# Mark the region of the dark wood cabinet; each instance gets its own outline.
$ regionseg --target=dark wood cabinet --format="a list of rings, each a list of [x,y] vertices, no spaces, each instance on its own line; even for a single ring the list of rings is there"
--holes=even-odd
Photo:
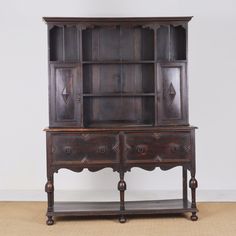
[[[49,128],[45,129],[47,136],[47,182],[45,187],[48,197],[47,224],[53,224],[53,217],[71,215],[81,216],[86,215],[118,215],[121,222],[125,222],[127,215],[144,214],[152,214],[179,213],[192,212],[191,219],[197,221],[197,212],[195,194],[197,183],[195,176],[195,127],[189,126],[188,118],[187,47],[187,25],[191,17],[128,18],[44,18],[48,26],[49,84]],[[99,203],[79,202],[70,203],[62,202],[54,202],[54,186],[53,175],[63,167],[79,173],[86,168],[92,171],[97,171],[107,167],[111,168],[121,176],[117,187],[120,192],[120,201]],[[158,167],[163,170],[167,170],[180,165],[183,169],[183,194],[182,199],[177,199],[158,201],[127,202],[124,195],[126,184],[124,178],[125,172],[131,171],[134,166],[150,171]],[[190,171],[189,187],[192,193],[190,203],[187,196],[187,171]]]

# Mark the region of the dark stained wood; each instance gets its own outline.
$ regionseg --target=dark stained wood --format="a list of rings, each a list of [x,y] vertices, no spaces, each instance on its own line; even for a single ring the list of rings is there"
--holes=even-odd
[[[187,86],[186,67],[186,63],[161,63],[157,65],[159,78],[157,86],[158,94],[158,109],[159,113],[157,117],[158,121],[158,124],[163,125],[188,125],[188,114],[187,91]]]
[[[115,26],[103,27],[96,27],[92,29],[87,29],[83,31],[83,61],[98,61],[102,60],[106,61],[116,61],[120,60],[124,61],[135,60],[133,61],[146,60],[154,60],[154,36],[153,38],[154,32],[152,29],[144,29],[141,27]]]
[[[138,96],[130,97],[115,96],[113,97],[84,97],[84,123],[86,127],[105,127],[139,125],[154,125],[154,111],[153,107],[154,101],[154,97],[143,96],[137,97]],[[141,110],[138,108],[142,106],[144,108]]]
[[[180,163],[183,161],[190,161],[191,155],[191,146],[190,133],[167,132],[151,133],[141,133],[131,132],[125,134],[125,150],[126,148],[125,162],[130,163],[128,164],[135,163],[160,163],[167,162],[169,163],[178,161]]]
[[[51,132],[98,132],[117,131],[139,131],[143,132],[148,131],[153,131],[157,132],[164,131],[185,131],[194,130],[198,128],[194,126],[170,126],[172,127],[166,126],[160,126],[158,127],[131,127],[133,128],[127,127],[114,127],[108,128],[104,127],[98,128],[67,128],[63,127],[57,128],[46,128],[42,131]]]
[[[51,30],[50,28],[49,36],[50,42],[49,40],[50,52],[50,60],[53,61],[62,61],[64,58],[64,54],[63,31],[63,27],[54,26]]]
[[[183,201],[182,199],[172,199],[174,200],[144,201],[125,201],[125,211],[120,209],[120,202],[55,202],[54,208],[53,212],[48,215],[51,216],[95,216],[108,215],[106,216],[115,215],[121,215],[119,214],[128,215],[134,215],[157,214],[161,214],[180,213],[191,212],[196,210],[191,208],[191,203],[187,201]]]
[[[103,18],[105,17],[43,17],[43,20],[48,23],[60,23],[60,22],[64,24],[67,23],[76,23],[96,22],[126,22],[124,23],[131,22],[157,22],[183,22],[187,22],[191,20],[192,18],[192,16],[187,16],[183,17],[118,17],[114,18],[110,17]]]
[[[49,87],[50,85],[49,92],[50,121],[49,123],[51,127],[56,127],[65,126],[63,127],[72,126],[81,126],[81,118],[80,114],[81,110],[81,83],[80,74],[80,65],[76,64],[67,64],[69,63],[64,64],[50,64],[50,70],[51,74],[49,82]]]
[[[105,60],[99,60],[87,61],[83,60],[82,63],[83,64],[111,64],[109,65],[116,64],[150,64],[155,63],[155,60],[111,60],[113,61]]]
[[[196,191],[197,186],[195,160],[195,127],[189,126],[188,119],[187,53],[188,22],[192,17],[158,17],[124,18],[77,18],[43,17],[48,24],[49,76],[49,128],[45,129],[47,136],[47,180],[45,188],[48,197],[47,218],[47,225],[53,225],[55,216],[95,216],[116,215],[121,223],[125,222],[128,215],[183,213],[188,212],[192,213],[191,220],[197,220]],[[54,174],[64,168],[76,172],[80,172],[86,169],[93,172],[106,168],[110,168],[119,174],[119,180],[117,186],[120,196],[120,202],[90,203],[60,203],[54,202]],[[125,173],[135,167],[150,171],[158,167],[165,171],[178,166],[183,167],[182,178],[182,199],[157,201],[127,202],[125,198],[126,185],[125,178]],[[191,191],[191,202],[188,201],[187,188],[187,182]],[[190,172],[191,177],[188,181],[187,171]]]
[[[186,31],[185,26],[162,25],[157,30],[157,49],[156,47],[157,53],[157,60],[160,61],[171,61],[182,60],[186,60]]]
[[[119,163],[119,135],[115,133],[106,134],[88,133],[79,134],[75,133],[71,133],[67,132],[66,134],[60,133],[55,133],[51,134],[51,146],[50,146],[52,154],[52,164],[69,165],[78,165],[82,163],[86,166],[86,164],[101,164],[105,165],[111,163]]]
[[[121,94],[134,93],[132,94],[143,93],[143,94],[150,93],[154,93],[154,65],[152,64],[106,64],[96,64],[92,65],[90,64],[88,65],[84,65],[84,79],[83,77],[84,85],[83,93],[89,93],[94,94],[100,93]]]

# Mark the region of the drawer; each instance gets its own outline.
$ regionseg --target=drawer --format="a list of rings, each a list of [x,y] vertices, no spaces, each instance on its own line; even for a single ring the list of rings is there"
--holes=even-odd
[[[79,164],[103,164],[115,163],[119,162],[119,138],[118,134],[99,134],[85,133],[81,134],[75,133],[55,133],[57,134],[52,134],[51,138],[52,156],[52,162],[55,164],[61,164],[63,163],[68,164],[71,162]]]
[[[128,163],[147,163],[160,162],[158,163],[165,162],[183,162],[188,161],[191,157],[191,136],[189,132],[161,132],[159,133],[126,133],[124,142],[125,146],[124,161]]]

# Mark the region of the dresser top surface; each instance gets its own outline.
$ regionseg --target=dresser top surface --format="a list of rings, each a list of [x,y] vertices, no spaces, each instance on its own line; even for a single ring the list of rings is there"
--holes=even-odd
[[[140,127],[136,128],[132,127],[125,127],[99,128],[46,128],[42,131],[51,132],[93,132],[120,131],[137,131],[135,132],[144,131],[152,131],[156,132],[161,131],[188,131],[193,129],[197,129],[197,127],[193,126],[171,126],[167,127],[162,126],[164,127]]]
[[[48,23],[67,23],[86,22],[138,22],[136,21],[145,22],[165,22],[182,21],[186,21],[186,22],[191,20],[192,16],[182,16],[180,17],[43,17],[43,20]]]

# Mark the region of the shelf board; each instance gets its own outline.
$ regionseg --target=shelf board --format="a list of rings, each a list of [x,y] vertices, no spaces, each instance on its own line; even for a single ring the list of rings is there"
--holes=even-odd
[[[85,97],[134,97],[151,96],[155,96],[155,93],[87,93],[82,95]]]
[[[60,64],[67,64],[71,63],[78,64],[146,64],[163,63],[185,63],[188,61],[186,60],[166,60],[162,59],[164,60],[156,60],[158,61],[152,60],[116,60],[109,60],[91,61],[82,61],[82,62],[78,60],[50,60],[49,63]]]
[[[48,23],[58,23],[65,24],[65,22],[68,23],[87,22],[93,22],[91,23],[98,22],[136,22],[134,23],[141,22],[164,22],[164,21],[168,22],[179,21],[177,22],[187,21],[187,22],[191,20],[193,16],[180,16],[182,17],[176,16],[178,17],[43,17],[43,20]]]
[[[137,214],[135,215],[150,214],[165,214],[176,213],[194,212],[198,210],[191,207],[191,203],[182,199],[174,199],[172,200],[163,200],[141,201],[129,201],[125,202],[125,211],[120,211],[120,202],[55,202],[54,205],[53,212],[48,212],[48,216],[84,216],[117,215],[123,214],[124,215]]]
[[[84,61],[81,63],[86,64],[151,64],[156,62],[153,60],[99,60],[97,61]]]
[[[150,123],[146,122],[138,123],[134,121],[135,122],[127,121],[122,121],[116,120],[118,121],[111,121],[107,122],[103,121],[102,122],[96,121],[90,121],[87,127],[92,128],[100,128],[123,127],[153,127],[154,124],[149,122]]]
[[[187,131],[198,129],[198,127],[186,125],[180,125],[182,126],[177,125],[167,126],[158,126],[150,125],[146,127],[140,127],[136,125],[137,126],[131,127],[105,127],[99,128],[101,127],[95,128],[90,128],[84,127],[86,128],[70,127],[47,127],[43,129],[43,131],[48,132],[105,132],[116,131],[114,132],[121,131],[139,131],[152,132],[171,131],[171,132],[176,131],[186,132]]]
[[[156,63],[171,63],[169,64],[174,63],[185,63],[188,61],[186,60],[168,60],[162,59],[164,60],[157,60]]]
[[[81,64],[81,61],[77,60],[50,60],[49,63],[56,64]]]

